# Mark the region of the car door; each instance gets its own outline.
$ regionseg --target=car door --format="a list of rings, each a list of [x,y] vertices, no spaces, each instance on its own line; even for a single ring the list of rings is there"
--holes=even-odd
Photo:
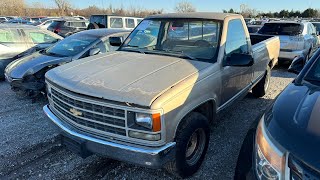
[[[222,99],[222,103],[226,103],[230,99],[239,95],[243,92],[245,94],[250,87],[252,79],[253,73],[251,66],[247,67],[224,66],[222,70],[222,93],[221,91]],[[248,38],[244,29],[245,27],[241,19],[234,19],[229,21],[228,26],[227,34],[227,38],[225,46],[225,57],[224,61],[234,53],[251,54],[249,47],[250,42]]]

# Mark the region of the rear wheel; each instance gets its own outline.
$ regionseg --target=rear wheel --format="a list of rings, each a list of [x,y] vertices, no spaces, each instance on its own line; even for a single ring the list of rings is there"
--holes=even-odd
[[[209,123],[206,117],[201,114],[196,112],[192,112],[185,118],[183,122],[179,127],[176,137],[176,150],[175,161],[168,164],[166,168],[170,173],[178,175],[184,178],[193,175],[198,170],[201,165],[203,161],[208,147],[209,139],[210,134]]]
[[[264,76],[258,83],[258,84],[255,85],[252,90],[252,94],[257,97],[261,97],[265,95],[267,92],[269,88],[271,74],[271,70],[269,66],[267,66],[267,68],[266,72]]]

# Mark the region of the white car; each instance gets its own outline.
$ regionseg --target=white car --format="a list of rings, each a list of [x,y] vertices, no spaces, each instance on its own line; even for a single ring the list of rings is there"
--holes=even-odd
[[[0,17],[0,23],[3,23],[8,21],[9,20],[5,17]]]
[[[296,57],[300,56],[304,56],[308,60],[309,58],[318,47],[319,42],[318,39],[318,34],[313,24],[309,22],[282,21],[277,22],[273,22],[265,23],[263,27],[257,33],[267,36],[279,36],[281,45],[280,50],[279,60],[287,60],[292,61]]]

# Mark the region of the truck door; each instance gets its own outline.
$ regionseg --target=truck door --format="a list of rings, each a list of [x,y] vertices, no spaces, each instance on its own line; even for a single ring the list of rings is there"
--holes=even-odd
[[[253,73],[252,66],[244,67],[228,66],[224,66],[222,70],[222,86],[221,90],[222,100],[221,98],[223,104],[232,98],[247,92],[247,90],[250,86],[252,78]],[[249,47],[250,42],[244,29],[245,27],[240,19],[234,19],[229,21],[228,25],[227,36],[225,47],[225,56],[224,61],[230,56],[234,53],[251,54],[250,45]]]

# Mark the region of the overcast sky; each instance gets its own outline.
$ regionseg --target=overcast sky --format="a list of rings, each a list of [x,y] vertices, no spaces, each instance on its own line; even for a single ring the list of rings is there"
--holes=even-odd
[[[240,4],[247,4],[250,8],[254,8],[259,11],[278,11],[283,9],[294,10],[304,10],[310,7],[313,8],[320,9],[320,0],[188,0],[196,7],[197,11],[216,11],[220,12],[224,9],[228,9],[232,8],[236,10],[240,10]],[[115,7],[121,7],[119,6],[128,7],[133,6],[148,9],[164,9],[164,12],[173,12],[175,4],[182,0],[69,0],[75,8],[83,8],[87,7],[91,5],[95,5],[99,7],[107,7],[111,4]],[[54,0],[26,0],[27,4],[32,4],[32,2],[42,2],[50,7],[54,7]]]

